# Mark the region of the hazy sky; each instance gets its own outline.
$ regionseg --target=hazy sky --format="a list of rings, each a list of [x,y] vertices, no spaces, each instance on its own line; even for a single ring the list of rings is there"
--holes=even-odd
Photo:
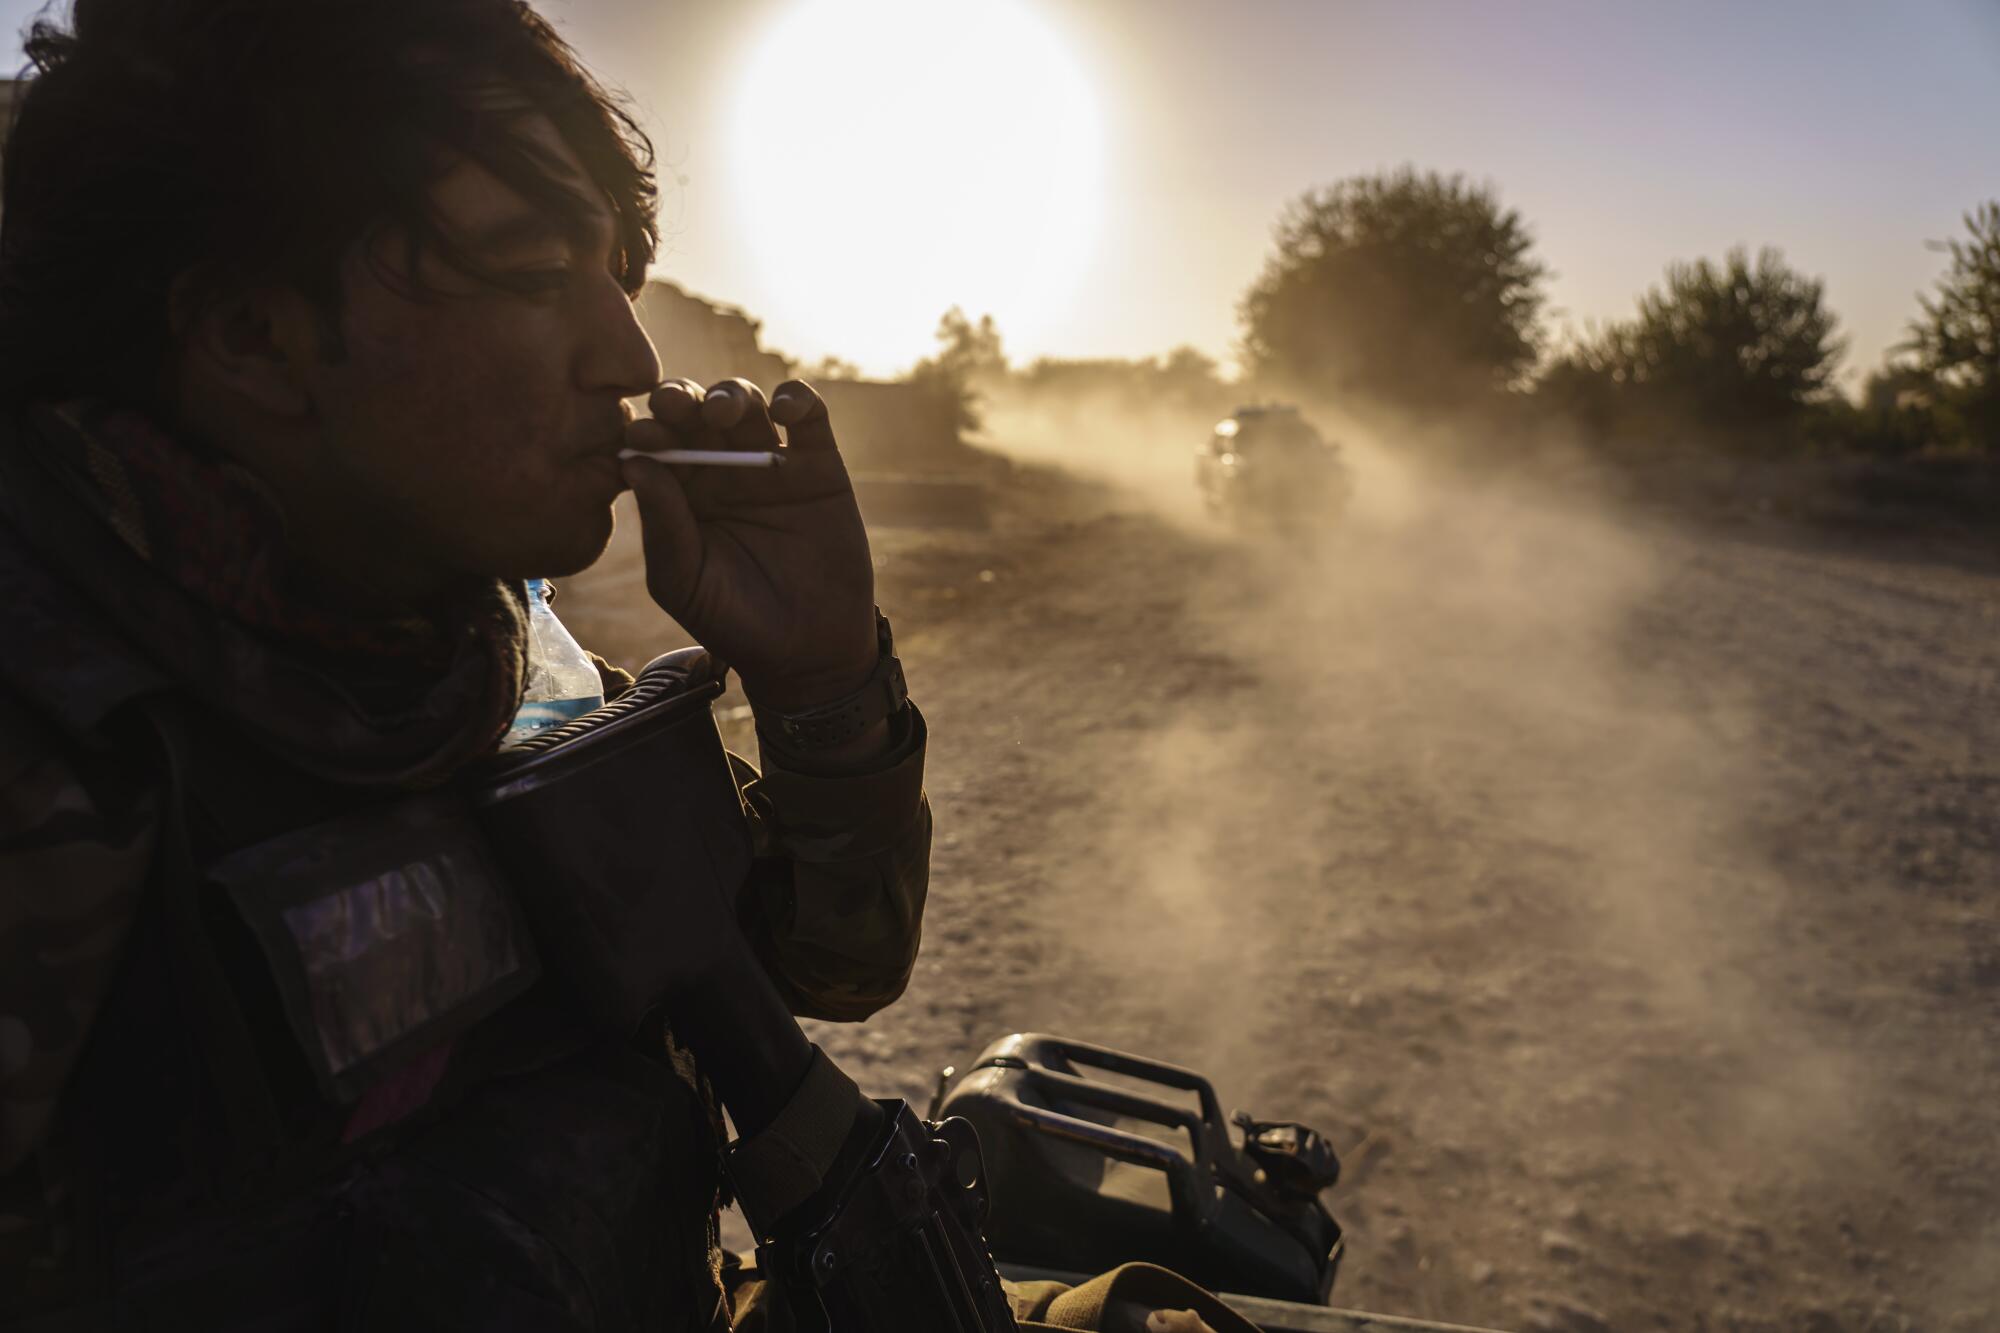
[[[895,44],[864,36],[865,60],[828,46],[825,78],[889,106],[896,129],[853,131],[844,96],[741,86],[778,27],[807,0],[538,0],[600,74],[631,93],[678,187],[669,190],[660,274],[763,318],[767,344],[806,360],[831,352],[886,372],[927,351],[935,315],[954,300],[993,309],[1014,355],[1146,355],[1185,341],[1225,358],[1235,335],[1234,304],[1263,261],[1274,216],[1302,188],[1405,162],[1488,180],[1528,221],[1554,278],[1558,326],[1622,316],[1670,260],[1774,243],[1802,269],[1821,276],[1852,340],[1849,367],[1874,365],[1942,267],[1924,242],[1954,233],[1964,209],[2000,193],[2000,0],[1918,0],[1873,4],[1776,0],[1668,4],[1594,0],[988,0],[1032,12],[1083,74],[1096,103],[1095,156],[1079,159],[1068,135],[1047,136],[1050,180],[1085,161],[1096,184],[1072,200],[1084,244],[1059,291],[1041,291],[996,260],[992,229],[943,258],[874,252],[836,224],[876,214],[891,235],[912,189],[948,189],[982,144],[940,154],[937,137],[968,122],[936,84],[939,69],[1018,119],[1047,104],[1031,72],[1016,80],[1012,50],[905,23],[919,49],[894,48],[887,74],[880,54]],[[800,151],[838,157],[868,189],[819,191],[781,208],[793,229],[773,233],[771,189],[750,189],[765,156],[795,172]],[[1027,180],[1013,157],[1010,178],[968,177],[1019,235],[1068,208]],[[741,149],[743,107],[754,104],[797,135],[780,153]],[[821,288],[771,252],[773,234],[838,237],[837,253],[792,240],[786,251],[849,283]],[[852,299],[857,270],[903,301]],[[38,5],[0,0],[0,21],[16,31]],[[964,12],[949,0],[926,0],[931,14]]]

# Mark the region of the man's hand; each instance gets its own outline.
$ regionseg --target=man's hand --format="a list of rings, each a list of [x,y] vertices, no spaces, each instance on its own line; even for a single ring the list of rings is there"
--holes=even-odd
[[[1180,1311],[1158,1310],[1149,1315],[1146,1322],[1147,1333],[1212,1333],[1214,1332],[1192,1309]]]
[[[877,661],[872,564],[865,531],[824,404],[812,388],[797,380],[779,385],[769,404],[755,385],[733,378],[704,390],[686,379],[669,382],[650,395],[651,417],[627,425],[628,448],[650,451],[672,448],[778,450],[780,424],[787,432],[784,464],[773,468],[670,466],[646,459],[627,459],[622,468],[640,509],[648,590],[661,608],[739,673],[752,704],[787,713],[839,699],[863,686]]]
[[[1193,1310],[1151,1310],[1127,1301],[1111,1301],[1104,1310],[1101,1325],[1107,1333],[1214,1333],[1213,1329]]]

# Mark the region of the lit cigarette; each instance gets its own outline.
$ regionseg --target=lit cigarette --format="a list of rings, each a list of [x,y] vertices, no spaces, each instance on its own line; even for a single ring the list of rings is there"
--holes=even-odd
[[[751,468],[776,467],[784,462],[784,456],[781,452],[687,449],[672,449],[656,451],[628,449],[620,450],[619,459],[646,458],[673,465],[700,465]]]

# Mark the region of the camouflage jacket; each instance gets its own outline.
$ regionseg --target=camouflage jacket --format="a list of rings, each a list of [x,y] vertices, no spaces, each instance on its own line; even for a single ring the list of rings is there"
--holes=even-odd
[[[299,661],[258,651],[270,634],[242,634],[212,601],[158,594],[162,517],[116,484],[92,488],[115,497],[104,521],[23,459],[24,440],[0,436],[0,585],[8,589],[9,627],[0,638],[0,1184],[0,1213],[17,1212],[11,1240],[0,1240],[0,1274],[36,1228],[19,1226],[20,1202],[43,1192],[34,1152],[61,1121],[63,1097],[159,876],[166,819],[158,761],[117,724],[136,700],[163,693],[213,694],[189,663],[222,672],[233,707],[275,709],[289,698],[300,706],[275,734],[258,730],[269,718],[246,718],[246,729],[281,756],[309,742],[295,722],[318,706],[297,684],[264,680],[301,670]],[[894,999],[906,984],[917,950],[926,886],[931,823],[922,788],[924,730],[913,709],[898,747],[869,773],[815,778],[768,761],[762,775],[737,760],[758,857],[746,900],[745,927],[798,1014],[857,1021]],[[439,678],[480,677],[518,650],[519,618],[502,603],[488,617],[499,628],[473,668],[454,660],[429,667]],[[490,716],[461,725],[445,716],[436,731],[459,764],[491,751],[499,735]],[[94,429],[73,429],[55,447],[73,447],[99,480],[122,461],[93,447]],[[456,702],[473,711],[485,685],[432,690],[423,702],[435,712]],[[353,741],[354,719],[328,714],[330,753]],[[396,755],[387,786],[409,785],[410,755]],[[450,766],[425,758],[424,784],[448,778]],[[37,447],[64,427],[44,424],[24,446]],[[503,693],[510,715],[517,679]]]

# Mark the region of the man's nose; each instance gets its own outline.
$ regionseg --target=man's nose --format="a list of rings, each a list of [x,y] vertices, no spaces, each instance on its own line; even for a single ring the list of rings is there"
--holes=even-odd
[[[601,282],[593,285],[593,298],[586,309],[577,365],[579,387],[590,392],[614,391],[621,398],[645,394],[658,385],[661,372],[657,354],[636,313],[635,304],[607,272]]]

